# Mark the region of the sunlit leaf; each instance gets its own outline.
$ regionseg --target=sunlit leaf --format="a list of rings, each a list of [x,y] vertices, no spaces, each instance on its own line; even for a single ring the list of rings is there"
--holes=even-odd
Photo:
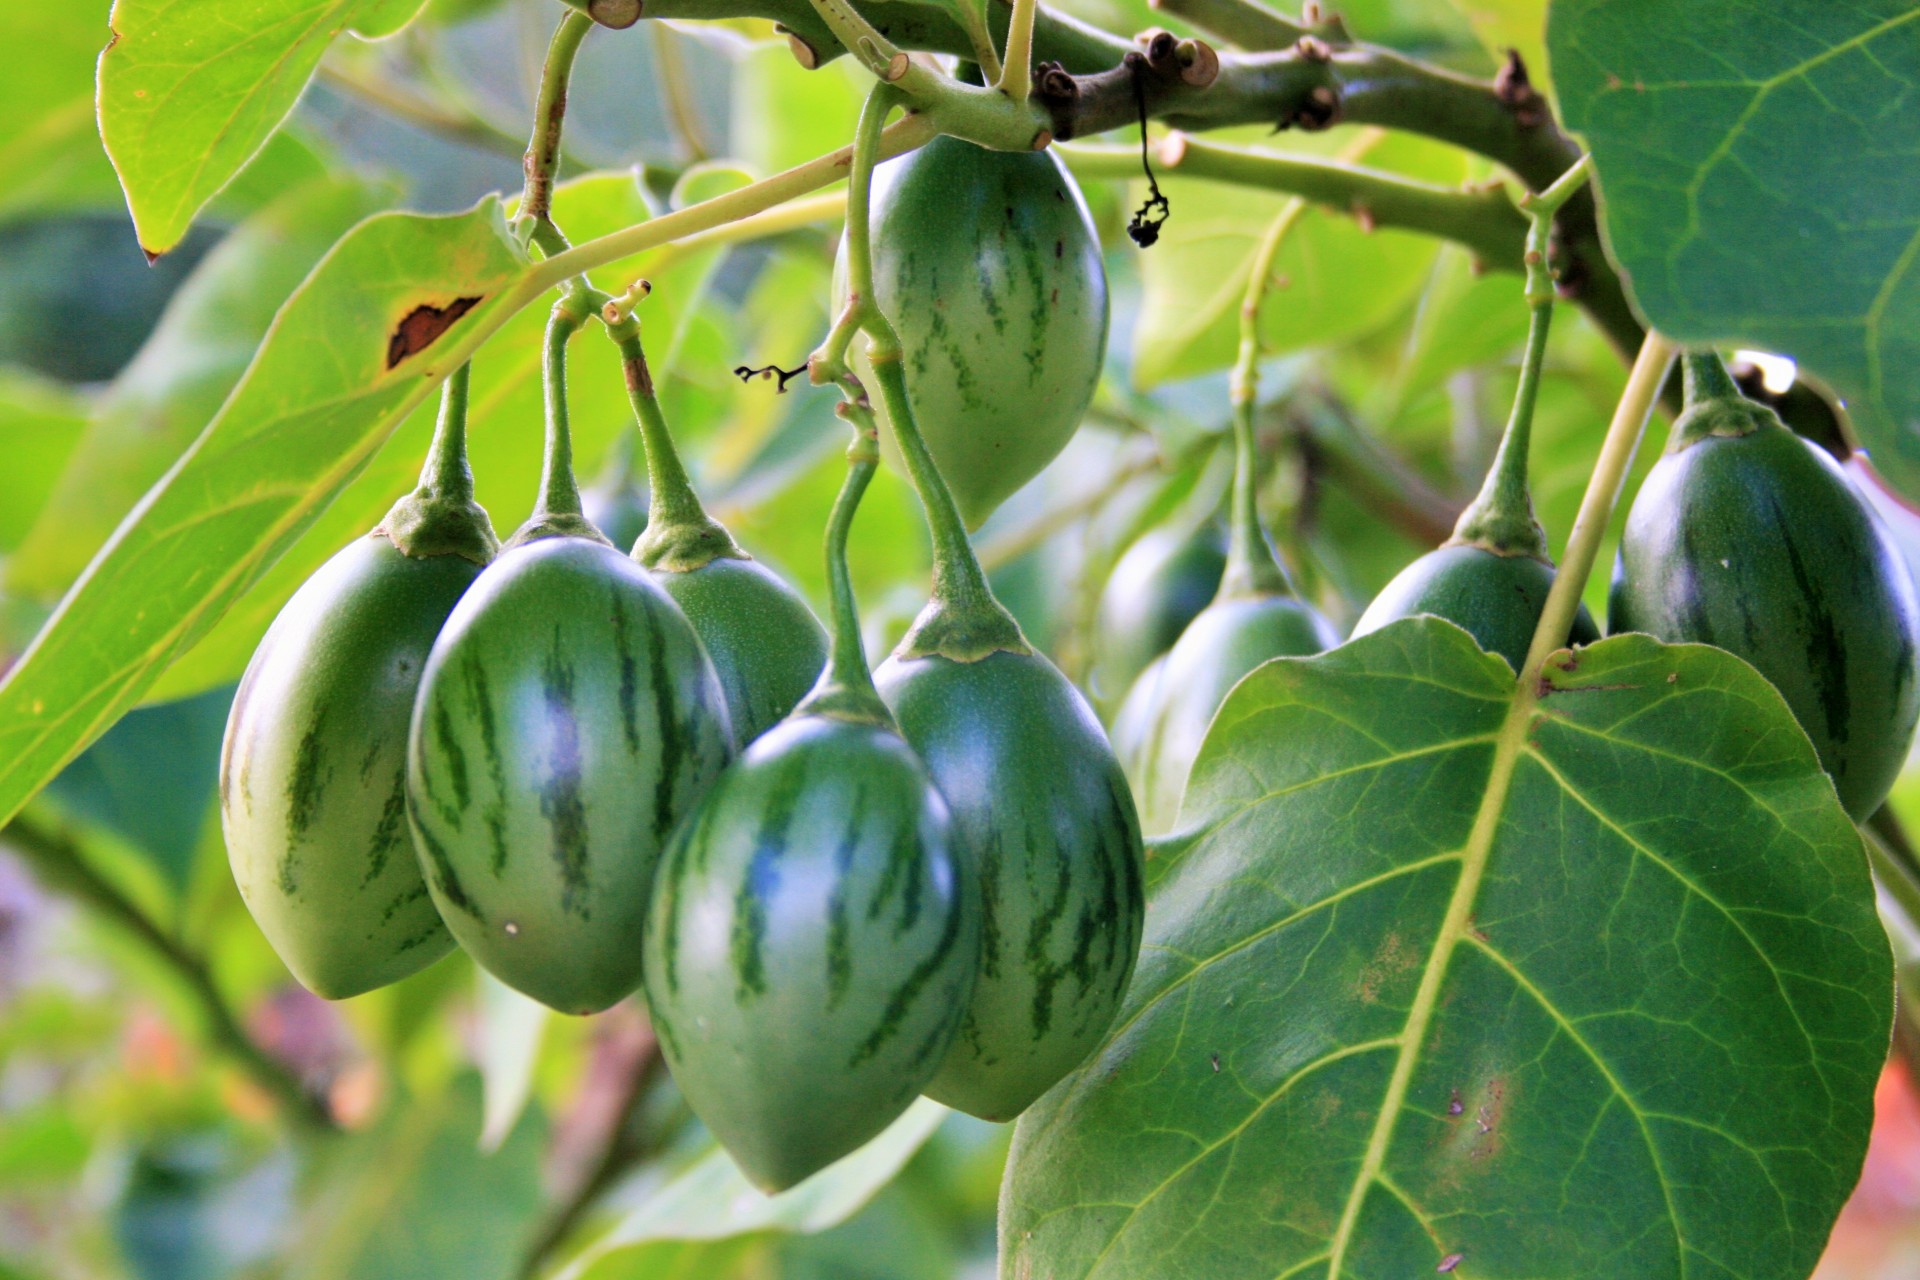
[[[428,395],[447,368],[434,357],[514,302],[501,296],[526,276],[526,263],[507,235],[497,200],[487,200],[470,213],[443,217],[391,214],[364,221],[332,250],[281,311],[247,374],[194,446],[117,530],[0,688],[0,815],[9,816],[58,769],[131,705],[174,657],[185,650],[365,465],[399,421]]]
[[[141,245],[151,254],[164,253],[179,241],[200,209],[236,175],[282,123],[332,39],[351,27],[372,35],[388,34],[409,20],[424,0],[117,0],[98,74],[99,131],[125,190]]]
[[[1203,746],[1181,819],[1201,834],[1152,884],[1142,962],[1110,1043],[1020,1120],[1002,1206],[1002,1276],[1078,1279],[1419,1276],[1455,1267],[1479,1276],[1732,1276],[1797,1280],[1811,1272],[1863,1160],[1891,1016],[1892,970],[1858,838],[1783,701],[1749,666],[1718,650],[1622,635],[1550,662],[1538,703],[1516,715],[1512,672],[1453,625],[1429,618],[1400,623],[1316,659],[1281,659],[1256,670],[1229,696]]]

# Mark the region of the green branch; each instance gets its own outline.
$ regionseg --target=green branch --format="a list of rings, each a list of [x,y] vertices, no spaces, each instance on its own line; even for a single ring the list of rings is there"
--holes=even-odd
[[[335,1123],[323,1101],[308,1091],[283,1064],[269,1056],[245,1031],[236,1012],[216,984],[205,958],[185,946],[93,866],[75,840],[22,814],[0,831],[0,841],[21,855],[45,887],[66,894],[123,928],[184,986],[202,1014],[207,1035],[217,1047],[281,1103],[288,1115],[305,1128],[330,1131]]]
[[[1162,142],[1155,160],[1161,168],[1184,176],[1282,192],[1360,219],[1364,225],[1411,230],[1453,241],[1475,253],[1489,270],[1517,271],[1528,222],[1499,187],[1463,189],[1441,186],[1346,162],[1221,145],[1174,132]],[[1130,178],[1140,175],[1140,155],[1133,146],[1063,146],[1059,153],[1076,175],[1083,178]]]

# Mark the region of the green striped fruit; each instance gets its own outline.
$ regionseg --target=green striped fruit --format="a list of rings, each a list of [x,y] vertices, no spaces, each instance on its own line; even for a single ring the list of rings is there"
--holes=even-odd
[[[1219,600],[1200,613],[1158,667],[1141,677],[1153,681],[1150,689],[1129,695],[1128,702],[1140,697],[1137,743],[1122,759],[1140,804],[1143,827],[1151,834],[1165,833],[1174,826],[1192,765],[1216,711],[1234,686],[1254,668],[1276,657],[1313,655],[1340,642],[1330,623],[1311,606],[1288,596],[1265,595]]]
[[[1782,426],[1771,413],[1752,405],[1755,428],[1735,436],[1700,430],[1696,410],[1676,421],[1668,452],[1650,471],[1628,515],[1610,595],[1609,632],[1642,631],[1668,642],[1702,642],[1728,650],[1750,663],[1778,689],[1811,739],[1849,814],[1863,820],[1884,801],[1907,755],[1920,711],[1915,665],[1920,623],[1911,580],[1890,535],[1829,456]]]
[[[1226,563],[1226,536],[1219,523],[1209,520],[1185,535],[1165,527],[1149,530],[1131,545],[1114,566],[1103,589],[1098,608],[1093,678],[1104,706],[1119,700],[1153,660],[1169,650],[1196,616],[1215,598]]]
[[[677,602],[703,643],[724,688],[736,741],[748,744],[786,717],[812,688],[827,662],[827,638],[823,627],[803,598],[778,575],[756,560],[722,556],[690,571],[652,570],[655,581]]]
[[[968,526],[976,527],[1005,499],[1037,474],[1071,439],[1092,397],[1103,359],[1108,326],[1108,290],[1098,239],[1079,189],[1054,152],[999,152],[944,136],[876,169],[872,197],[875,298],[903,341],[907,384],[918,426]]]
[[[347,545],[308,579],[283,607],[253,656],[230,710],[221,759],[221,816],[231,867],[244,902],[288,969],[309,989],[330,1000],[353,996],[406,977],[453,947],[422,878],[405,815],[406,740],[415,692],[434,640],[482,566],[459,555],[407,556],[379,533]]]
[[[672,600],[633,562],[602,543],[579,537],[546,537],[505,551],[456,608],[429,657],[416,702],[409,743],[409,809],[435,901],[461,945],[500,980],[562,1012],[589,1013],[606,1008],[637,988],[641,974],[640,936],[653,870],[672,827],[711,785],[732,752],[724,694],[693,630]]]
[[[1453,622],[1472,634],[1482,648],[1503,657],[1516,672],[1522,668],[1556,573],[1554,566],[1528,555],[1503,555],[1479,546],[1455,543],[1441,546],[1410,563],[1378,594],[1356,624],[1352,635],[1357,638],[1402,618],[1429,613]],[[1583,604],[1576,611],[1568,642],[1574,645],[1590,644],[1600,639],[1597,627]]]
[[[1045,657],[1001,651],[969,664],[938,656],[887,660],[875,674],[876,684],[949,805],[959,845],[978,871],[982,900],[980,971],[957,1039],[925,1094],[989,1121],[1009,1121],[1080,1063],[1105,1039],[1137,958],[1144,914],[1142,841],[1132,795],[1100,725],[1082,695]]]
[[[771,1192],[787,1188],[868,1141],[904,1110],[938,1067],[952,1040],[972,983],[980,947],[977,885],[952,847],[947,811],[919,760],[892,729],[819,715],[801,715],[767,732],[729,768],[673,839],[657,882],[646,935],[646,989],[666,1061],[691,1106],[756,1184]]]

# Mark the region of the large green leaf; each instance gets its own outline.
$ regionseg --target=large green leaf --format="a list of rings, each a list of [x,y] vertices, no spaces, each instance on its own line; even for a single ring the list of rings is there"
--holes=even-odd
[[[1609,245],[1647,321],[1681,342],[1748,345],[1793,356],[1841,392],[1878,469],[1910,495],[1920,495],[1920,138],[1920,9],[1909,0],[1693,0],[1680,10],[1666,0],[1555,0],[1548,37],[1565,117],[1592,146]]]
[[[886,1186],[949,1114],[946,1108],[922,1098],[871,1143],[787,1191],[769,1197],[749,1184],[729,1156],[717,1147],[646,1198],[565,1272],[562,1280],[605,1280],[648,1273],[668,1261],[679,1262],[680,1246],[691,1241],[722,1242],[763,1233],[817,1233],[847,1220]]]
[[[179,241],[200,209],[234,177],[275,131],[295,103],[330,41],[350,27],[375,36],[398,30],[421,6],[422,0],[118,0],[111,13],[112,37],[98,63],[99,132],[118,172],[141,244],[151,254],[164,253]]]
[[[292,189],[242,224],[205,258],[177,293],[138,356],[116,377],[59,480],[48,506],[6,568],[7,589],[50,599],[66,589],[138,500],[191,445],[239,379],[282,302],[348,228],[378,207],[379,196],[361,183],[323,179]]]
[[[1518,705],[1512,672],[1452,625],[1429,617],[1400,623],[1313,660],[1275,660],[1248,677],[1226,701],[1202,749],[1182,817],[1199,837],[1155,877],[1140,967],[1111,1042],[1021,1120],[1002,1203],[1003,1276],[1060,1279],[1420,1276],[1806,1277],[1862,1165],[1890,1023],[1893,973],[1858,838],[1782,700],[1751,668],[1721,651],[1625,635],[1551,660],[1536,703]]]
[[[437,406],[426,402],[408,417],[361,472],[193,648],[173,664],[150,693],[154,700],[186,696],[237,678],[272,620],[302,582],[344,545],[374,527],[396,499],[415,484],[430,438]],[[474,364],[468,445],[479,498],[504,536],[530,511],[537,486],[543,438],[541,336],[548,316],[542,307],[528,307],[505,321]],[[584,482],[595,460],[619,432],[633,430],[633,414],[614,346],[595,324],[570,345],[568,382],[573,440]],[[704,278],[722,249],[680,254],[662,271],[657,256],[647,268],[655,290],[640,310],[650,361],[661,381],[670,375],[675,337],[699,302]],[[554,215],[572,237],[583,241],[647,219],[647,210],[631,173],[589,175],[557,188]],[[591,273],[597,285],[620,291],[641,269],[630,265]]]
[[[507,232],[498,201],[490,198],[469,213],[440,218],[388,213],[363,222],[331,251],[281,310],[247,373],[200,438],[122,524],[0,687],[0,821],[11,816],[30,795],[139,697],[171,660],[189,646],[366,464],[393,429],[449,369],[436,355],[478,335],[523,300],[509,291],[527,288],[528,266]]]

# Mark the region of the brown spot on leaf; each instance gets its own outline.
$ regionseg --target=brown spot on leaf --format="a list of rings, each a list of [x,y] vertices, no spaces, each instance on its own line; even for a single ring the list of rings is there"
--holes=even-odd
[[[1375,956],[1364,965],[1359,973],[1358,988],[1361,1000],[1368,1004],[1378,1003],[1383,988],[1391,982],[1419,965],[1422,958],[1418,950],[1395,931],[1387,935]]]
[[[1454,1252],[1445,1256],[1436,1268],[1439,1273],[1452,1273],[1464,1258],[1464,1253]]]
[[[386,367],[391,370],[407,359],[422,352],[483,300],[480,296],[458,297],[443,307],[424,302],[407,313],[395,327],[389,338]]]

